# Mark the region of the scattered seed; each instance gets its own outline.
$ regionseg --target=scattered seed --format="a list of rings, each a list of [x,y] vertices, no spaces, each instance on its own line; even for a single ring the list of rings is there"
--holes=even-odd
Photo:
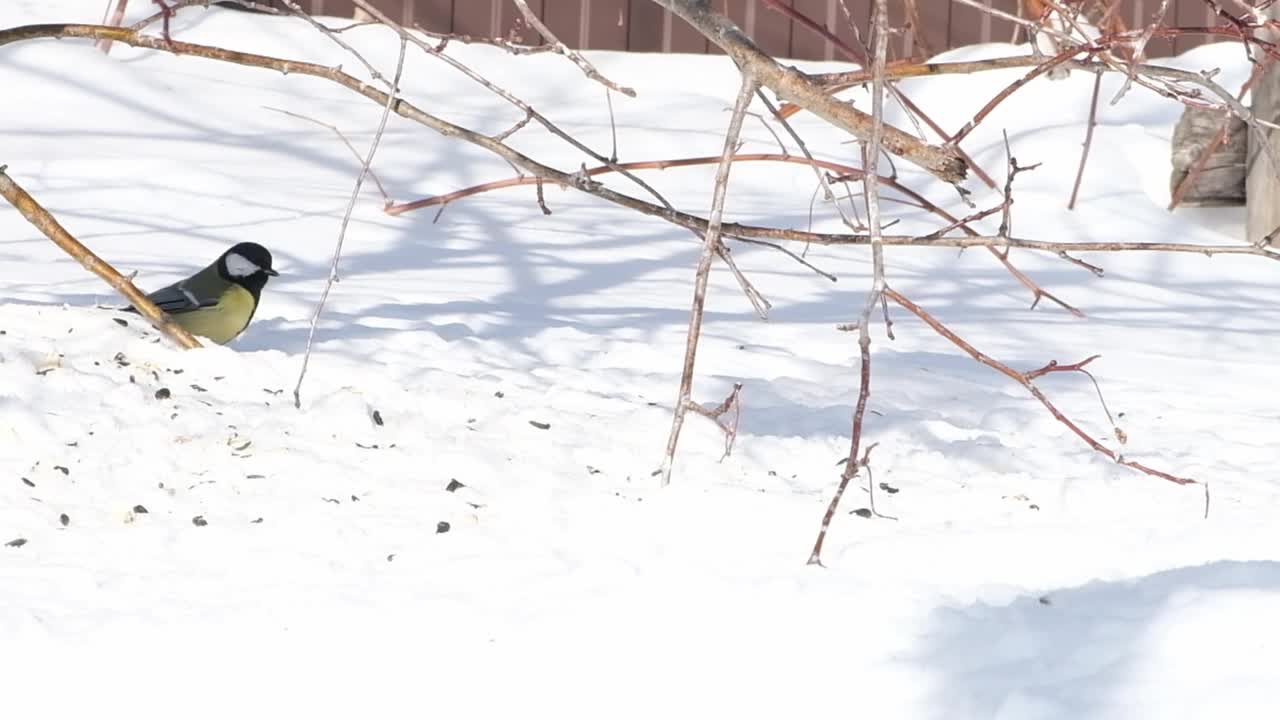
[[[192,521],[193,525],[199,527],[203,527],[208,525],[208,523],[202,515],[198,515],[194,517],[193,516]]]
[[[550,429],[551,425],[550,424],[534,420],[529,420],[529,424],[534,427],[542,430],[546,430]]]
[[[1041,605],[1047,606],[1052,605],[1052,599],[1048,596],[1041,596],[1038,600]]]
[[[263,391],[269,394],[274,395],[280,395],[284,390],[277,389],[275,390],[267,388],[263,388]],[[220,377],[215,377],[215,380],[220,380]]]
[[[171,391],[167,388],[161,388],[154,392],[156,400],[165,400],[171,398]]]
[[[120,367],[128,367],[131,363],[125,356],[122,352],[118,352],[113,359]]]
[[[499,390],[500,391],[495,391],[494,396],[495,397],[500,399],[505,397],[505,393],[503,391]]]
[[[182,368],[178,368],[174,369],[170,369],[167,371],[173,374],[181,374],[185,372],[186,371]]]
[[[44,376],[56,369],[56,366],[50,366],[52,367],[47,367],[36,371],[36,375],[40,376]]]
[[[375,425],[379,426],[383,426],[384,422],[382,417],[379,411],[375,409],[372,413],[372,418]]]
[[[133,507],[132,510],[135,514],[148,514],[149,510],[145,506],[138,504]]]
[[[246,479],[263,479],[267,476],[260,474],[250,474],[246,475]]]
[[[1040,510],[1040,506],[1036,504],[1032,504],[1028,506],[1030,507],[1029,508],[1033,510]]]
[[[586,468],[589,475],[594,475],[601,474],[602,471],[592,466],[587,465]]]
[[[463,483],[460,482],[455,479],[451,478],[449,482],[446,487],[446,492],[454,492],[461,488],[466,487]]]
[[[322,497],[323,501],[335,504],[340,504],[340,500],[333,498]]]
[[[191,384],[190,387],[195,390],[199,392],[206,392],[206,388],[203,387],[197,384]]]
[[[351,501],[355,502],[359,502],[360,498],[356,495],[352,494],[350,497]]]
[[[19,548],[28,543],[27,539],[23,538],[16,538],[6,543],[7,547]]]
[[[21,477],[21,481],[26,485],[33,488],[37,485],[32,481],[25,477]]]
[[[438,522],[436,530],[437,534],[446,533],[451,529],[451,525],[445,521]]]
[[[357,442],[353,444],[362,449],[378,449],[379,445],[376,444],[366,445]]]
[[[64,527],[68,526],[70,522],[70,518],[65,512],[59,515],[59,520],[62,526]]]
[[[860,508],[849,512],[853,514],[863,518],[872,518],[872,510],[865,508]]]
[[[60,471],[65,476],[69,475],[69,470],[67,467],[59,465],[53,465],[53,469]]]
[[[262,517],[259,517],[249,522],[252,524],[260,524],[264,521]]]
[[[877,485],[880,489],[890,494],[895,494],[899,492],[899,488],[894,487],[885,482],[882,482]]]
[[[386,560],[389,562],[393,561],[396,555],[395,553],[391,553],[386,556]]]
[[[129,375],[129,382],[132,384],[136,384],[136,379],[133,375]]]

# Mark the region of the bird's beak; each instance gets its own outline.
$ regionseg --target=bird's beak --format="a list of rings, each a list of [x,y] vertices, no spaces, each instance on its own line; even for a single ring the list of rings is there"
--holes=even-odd
[[[278,277],[279,273],[273,269],[268,269],[264,271],[268,276],[273,277]]]

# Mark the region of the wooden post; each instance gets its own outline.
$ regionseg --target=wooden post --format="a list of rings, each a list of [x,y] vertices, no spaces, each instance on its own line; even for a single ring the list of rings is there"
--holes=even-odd
[[[1280,227],[1280,168],[1274,168],[1260,147],[1255,133],[1249,133],[1248,172],[1246,189],[1247,199],[1247,242],[1256,243]],[[1274,123],[1280,120],[1280,68],[1272,61],[1263,71],[1261,76],[1252,89],[1252,112],[1259,121]],[[1280,136],[1273,130],[1265,129],[1271,148],[1280,149]],[[1280,19],[1280,6],[1274,5],[1267,11],[1270,19]],[[1269,40],[1276,41],[1275,33],[1267,33]],[[1263,56],[1256,59],[1261,62],[1267,62]]]

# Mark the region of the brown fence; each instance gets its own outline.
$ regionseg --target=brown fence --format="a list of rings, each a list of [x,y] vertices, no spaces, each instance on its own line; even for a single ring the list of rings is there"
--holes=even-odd
[[[649,0],[528,0],[528,4],[563,42],[577,48],[694,53],[719,52],[681,20]],[[527,28],[511,0],[374,0],[374,4],[396,20],[435,31],[481,36],[513,37],[529,44],[541,41],[537,33]],[[925,49],[934,51],[981,42],[1014,40],[1016,24],[983,12],[967,4],[950,0],[918,0],[922,26],[903,35],[893,48],[896,56],[910,55]],[[728,15],[767,51],[776,56],[806,59],[835,59],[839,57],[833,44],[757,0],[713,0],[714,7]],[[855,35],[841,8],[846,6],[863,38],[866,34],[872,0],[787,0],[790,5],[827,28],[834,28],[836,35],[847,42]],[[1205,0],[1174,0],[1165,23],[1190,27],[1216,24]],[[1130,28],[1147,24],[1162,0],[1119,0],[1118,17]],[[355,9],[351,0],[299,0],[312,14],[351,17]],[[1173,40],[1155,39],[1148,47],[1149,54],[1159,56],[1179,53],[1204,41],[1196,37]],[[983,4],[1016,16],[1019,0],[978,0]],[[903,0],[889,0],[895,28],[903,26]]]

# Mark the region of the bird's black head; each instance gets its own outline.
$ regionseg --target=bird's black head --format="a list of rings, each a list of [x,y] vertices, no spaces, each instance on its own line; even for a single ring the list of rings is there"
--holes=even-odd
[[[244,287],[257,295],[265,285],[269,277],[279,275],[272,267],[272,256],[266,248],[256,243],[244,242],[233,246],[217,260],[218,271],[223,277]]]

